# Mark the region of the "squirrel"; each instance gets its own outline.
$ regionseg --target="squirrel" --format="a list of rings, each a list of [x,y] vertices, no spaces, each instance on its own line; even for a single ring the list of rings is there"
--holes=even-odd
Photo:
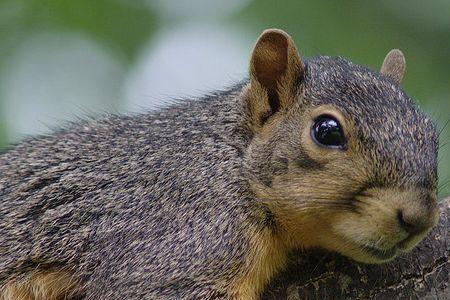
[[[252,50],[248,78],[226,90],[214,92],[199,99],[185,99],[154,111],[131,115],[106,115],[72,124],[50,134],[29,139],[11,146],[0,155],[0,299],[258,299],[266,284],[288,264],[288,255],[295,249],[307,250],[319,248],[339,253],[358,262],[374,264],[387,262],[417,244],[437,222],[438,212],[436,194],[438,140],[435,125],[413,102],[399,85],[405,70],[405,59],[400,49],[387,53],[379,73],[339,57],[320,56],[302,59],[290,35],[279,29],[268,29],[261,34]]]

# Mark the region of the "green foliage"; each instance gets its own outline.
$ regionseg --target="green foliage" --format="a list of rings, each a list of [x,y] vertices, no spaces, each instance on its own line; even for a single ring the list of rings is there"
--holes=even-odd
[[[138,1],[121,1],[99,0],[94,1],[86,0],[12,0],[3,2],[2,6],[6,9],[16,8],[17,14],[7,26],[16,32],[25,33],[32,31],[50,31],[63,30],[80,31],[107,45],[114,51],[131,61],[155,28],[156,18],[149,9],[144,9]]]

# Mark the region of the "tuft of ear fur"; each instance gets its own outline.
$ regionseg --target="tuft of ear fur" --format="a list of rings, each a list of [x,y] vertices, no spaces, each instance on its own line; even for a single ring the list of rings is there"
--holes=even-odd
[[[406,63],[405,58],[402,52],[398,49],[392,49],[386,56],[383,62],[380,72],[384,75],[388,76],[398,84],[400,84],[401,80],[403,79],[406,67]]]
[[[304,67],[292,38],[284,31],[277,29],[269,29],[264,31],[258,39],[253,50],[250,63],[250,90],[249,105],[253,120],[262,125],[271,116],[277,112],[288,107],[294,100],[294,95],[304,71]]]

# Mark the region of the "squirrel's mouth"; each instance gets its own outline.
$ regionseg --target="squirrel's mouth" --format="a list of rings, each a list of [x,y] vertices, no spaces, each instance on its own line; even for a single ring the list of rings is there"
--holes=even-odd
[[[373,264],[380,264],[388,262],[392,260],[400,254],[405,252],[401,244],[397,244],[389,248],[381,248],[375,247],[371,245],[357,243],[353,241],[352,244],[353,246],[350,251],[337,251],[342,254],[356,261],[364,263]]]
[[[365,252],[369,254],[375,258],[382,261],[386,261],[390,260],[396,256],[398,254],[399,250],[396,246],[389,249],[381,249],[368,246],[361,247]]]

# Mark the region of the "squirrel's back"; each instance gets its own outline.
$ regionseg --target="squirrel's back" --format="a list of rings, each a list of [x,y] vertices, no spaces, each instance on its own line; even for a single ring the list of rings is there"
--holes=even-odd
[[[188,286],[190,296],[208,292],[204,280],[214,280],[218,269],[227,270],[232,278],[245,261],[245,247],[235,248],[236,244],[248,243],[245,236],[233,233],[247,231],[238,218],[251,218],[253,213],[245,204],[247,195],[241,173],[243,149],[232,136],[246,137],[237,131],[239,104],[235,100],[238,87],[200,100],[181,102],[152,113],[135,116],[110,116],[73,125],[53,135],[32,139],[14,146],[7,152],[0,155],[0,243],[2,247],[0,254],[0,283],[16,278],[16,270],[31,271],[39,267],[51,270],[69,270],[80,277],[87,276],[88,270],[111,275],[98,277],[94,282],[88,282],[91,299],[105,297],[104,290],[112,283],[115,287],[112,291],[116,298],[138,297],[137,291],[142,290],[142,296],[160,295],[177,298],[176,291],[162,283],[177,282],[184,294]],[[233,261],[227,259],[231,254]]]

